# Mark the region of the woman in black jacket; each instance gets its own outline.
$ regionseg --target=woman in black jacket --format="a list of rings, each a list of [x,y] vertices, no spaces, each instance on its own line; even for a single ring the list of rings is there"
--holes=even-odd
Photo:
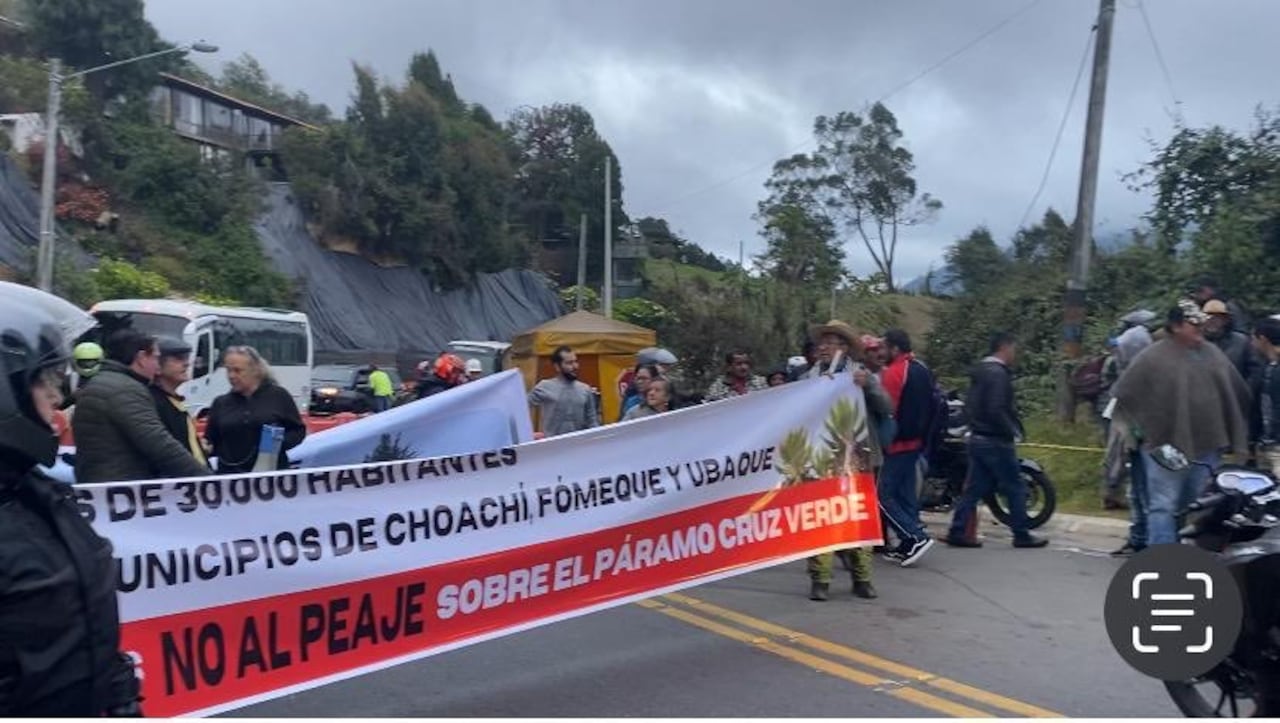
[[[39,475],[36,465],[53,465],[58,447],[51,423],[60,401],[62,377],[70,359],[66,338],[92,327],[92,318],[55,297],[31,290],[17,292],[0,282],[0,717],[62,717],[141,716],[139,686],[132,659],[120,650],[119,616],[116,595],[116,572],[110,543],[98,535],[80,514],[71,487]]]
[[[228,348],[223,361],[232,390],[214,400],[208,416],[205,437],[212,449],[212,455],[217,458],[218,472],[224,474],[252,472],[257,460],[262,429],[268,424],[284,428],[284,437],[276,469],[286,469],[289,465],[286,451],[299,445],[306,436],[306,429],[292,396],[272,379],[269,366],[256,350],[246,345]]]

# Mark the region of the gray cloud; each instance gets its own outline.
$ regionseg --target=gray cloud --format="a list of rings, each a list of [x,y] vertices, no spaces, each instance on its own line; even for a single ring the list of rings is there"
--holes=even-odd
[[[465,98],[484,104],[499,117],[522,105],[577,101],[590,110],[621,160],[628,212],[633,216],[654,215],[716,253],[736,258],[740,239],[750,255],[761,248],[753,213],[772,162],[807,142],[813,116],[864,107],[1027,5],[1031,0],[906,0],[890,3],[866,0],[597,2],[566,0],[448,2],[388,0],[358,4],[333,0],[151,1],[147,15],[170,41],[209,38],[224,50],[209,66],[251,51],[281,83],[342,109],[350,94],[353,59],[399,81],[412,52],[433,48]],[[938,261],[945,246],[981,223],[1006,240],[1015,229],[1040,180],[1096,10],[1095,0],[1041,0],[1007,27],[888,99],[917,158],[919,184],[947,204],[937,223],[914,229],[899,244],[899,276],[908,279]],[[1257,103],[1274,104],[1275,28],[1280,26],[1280,4],[1269,0],[1146,0],[1146,7],[1188,123],[1247,127]],[[1097,219],[1101,229],[1116,230],[1136,225],[1150,200],[1128,191],[1119,178],[1148,156],[1147,138],[1167,139],[1173,103],[1134,0],[1119,0],[1108,98]],[[1031,218],[1051,206],[1073,216],[1088,80],[1085,75],[1046,188]],[[857,274],[871,271],[866,251],[850,243],[851,265]]]

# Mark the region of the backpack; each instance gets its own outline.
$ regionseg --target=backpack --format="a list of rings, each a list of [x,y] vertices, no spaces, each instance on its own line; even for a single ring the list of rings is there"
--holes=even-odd
[[[1100,397],[1105,386],[1103,376],[1103,372],[1107,357],[1101,356],[1096,356],[1091,358],[1077,368],[1072,374],[1070,381],[1070,387],[1077,398],[1088,401],[1096,400]]]

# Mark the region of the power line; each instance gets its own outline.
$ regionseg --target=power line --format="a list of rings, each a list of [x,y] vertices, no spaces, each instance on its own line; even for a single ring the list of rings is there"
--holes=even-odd
[[[1020,9],[964,45],[928,67],[913,77],[895,87],[880,97],[876,102],[883,102],[932,73],[1004,28],[1042,2],[1044,0],[1032,0]],[[706,193],[726,186],[775,163],[776,160],[756,164],[732,176],[667,202],[656,205],[660,211]],[[811,146],[814,141],[810,139],[786,152],[785,157],[789,157]]]
[[[1095,37],[1096,25],[1089,32],[1085,48],[1054,140],[1048,160],[1038,187],[1015,230],[1024,228],[1026,223],[1045,188],[1051,174],[1051,170],[1069,119],[1083,74],[1086,68]]]
[[[1182,119],[1181,109],[1182,105],[1173,82],[1171,74],[1165,60],[1142,0],[1137,0],[1137,7],[1142,18],[1146,33],[1151,43],[1156,59],[1164,78],[1167,87],[1173,100],[1175,109],[1172,115],[1174,122],[1180,124]]]

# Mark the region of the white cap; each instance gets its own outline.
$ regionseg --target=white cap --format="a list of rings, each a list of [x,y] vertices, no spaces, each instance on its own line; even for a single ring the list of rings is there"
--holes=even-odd
[[[483,368],[479,359],[471,358],[465,362],[465,369],[466,373],[483,373]]]
[[[651,347],[640,350],[637,354],[637,362],[642,365],[647,364],[654,364],[673,365],[677,363],[677,358],[669,351],[663,348],[654,347]]]

